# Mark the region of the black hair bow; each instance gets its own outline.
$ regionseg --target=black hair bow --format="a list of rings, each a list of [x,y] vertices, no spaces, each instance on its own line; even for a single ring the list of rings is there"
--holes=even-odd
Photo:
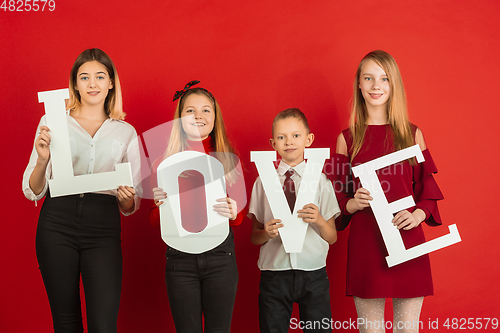
[[[182,90],[178,91],[174,94],[173,101],[183,97],[186,93],[192,86],[197,84],[201,82],[197,80],[193,80],[193,81],[188,82]]]

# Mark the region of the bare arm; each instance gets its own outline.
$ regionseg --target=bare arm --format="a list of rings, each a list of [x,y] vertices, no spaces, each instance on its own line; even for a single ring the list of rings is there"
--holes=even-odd
[[[279,228],[283,227],[283,225],[279,219],[274,219],[267,222],[263,224],[258,221],[253,214],[251,214],[252,218],[252,225],[251,242],[256,245],[261,245],[267,242],[268,240],[273,239],[279,234]]]
[[[333,217],[326,221],[319,212],[319,208],[315,205],[311,203],[306,205],[300,210],[297,211],[298,215],[304,222],[313,224],[317,226],[320,232],[320,236],[326,241],[330,244],[336,243],[337,237],[337,231],[335,225],[335,220]]]
[[[423,151],[424,150],[427,148],[426,145],[423,135],[422,131],[418,128],[417,129],[415,135],[415,143],[419,145],[421,150]]]

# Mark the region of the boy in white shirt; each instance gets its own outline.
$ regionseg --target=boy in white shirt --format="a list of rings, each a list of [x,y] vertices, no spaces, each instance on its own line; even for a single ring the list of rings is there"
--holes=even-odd
[[[260,332],[288,332],[294,302],[299,304],[300,318],[306,328],[304,332],[331,332],[330,320],[331,316],[329,289],[329,282],[326,270],[326,261],[329,245],[334,243],[337,239],[335,220],[340,211],[331,182],[322,173],[316,194],[317,206],[311,202],[297,211],[298,217],[308,224],[302,252],[298,253],[286,253],[279,234],[279,228],[284,227],[278,215],[274,218],[259,176],[254,184],[249,207],[249,216],[253,221],[251,240],[253,244],[261,245],[258,265],[261,270],[259,304]],[[292,213],[294,207],[295,195],[298,191],[305,168],[304,149],[312,144],[315,135],[310,132],[306,116],[298,109],[294,108],[282,111],[275,118],[273,122],[271,145],[278,152],[282,159],[278,167],[277,172]]]

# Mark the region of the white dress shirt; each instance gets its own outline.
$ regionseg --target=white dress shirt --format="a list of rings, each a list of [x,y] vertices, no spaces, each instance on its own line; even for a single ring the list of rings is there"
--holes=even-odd
[[[134,188],[136,192],[134,199],[134,210],[129,212],[121,212],[126,216],[136,211],[139,207],[141,192],[140,155],[136,131],[131,125],[123,121],[108,118],[101,126],[93,137],[84,129],[80,125],[67,111],[67,119],[74,174],[75,176],[89,174],[113,171],[115,164],[129,162],[131,163]],[[38,155],[34,146],[29,161],[23,176],[23,191],[27,199],[37,201],[44,197],[48,188],[48,179],[52,179],[52,164],[50,159],[46,169],[44,188],[40,194],[35,195],[29,185],[29,179],[37,162]],[[46,117],[44,114],[41,119],[35,135],[35,141],[39,135],[41,126],[46,126]],[[100,191],[95,193],[107,194],[117,196],[117,189],[112,190]]]
[[[326,258],[328,253],[329,245],[320,235],[318,228],[312,224],[308,224],[302,252],[298,253],[286,253],[284,249],[280,235],[274,238],[269,240],[261,246],[258,263],[258,267],[262,270],[275,270],[275,271],[295,269],[309,271],[320,269],[326,266]],[[321,215],[326,221],[333,217],[335,218],[341,213],[338,204],[333,188],[332,183],[322,173],[315,199]],[[263,224],[275,218],[273,215],[259,176],[256,180],[253,187],[249,208],[249,218],[252,213],[258,222]],[[295,171],[291,177],[295,184],[296,194],[298,192],[306,165],[305,161],[292,168],[282,161],[281,161],[277,169],[278,176],[282,186],[286,177],[285,174],[290,168]]]

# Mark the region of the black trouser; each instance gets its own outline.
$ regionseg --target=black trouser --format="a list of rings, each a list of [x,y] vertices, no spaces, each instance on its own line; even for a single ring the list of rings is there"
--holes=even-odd
[[[205,333],[225,333],[230,332],[231,321],[238,280],[238,273],[234,250],[234,237],[231,230],[228,238],[220,245],[212,250],[199,254],[188,254],[171,248],[167,249],[166,281],[170,306],[177,333],[203,333],[203,326],[202,313],[204,318]]]
[[[51,307],[55,333],[68,333],[83,332],[79,285],[81,275],[85,293],[88,333],[117,332],[117,320],[120,298],[122,271],[122,260],[120,234],[120,215],[116,198],[110,195],[89,193],[84,195],[75,195],[51,198],[48,193],[40,213],[36,237],[36,246],[37,258]]]
[[[331,332],[331,313],[329,287],[329,283],[326,268],[313,271],[292,270],[278,271],[261,271],[259,302],[259,312],[260,328],[261,332],[270,333],[284,333],[289,332],[289,327],[304,327],[304,332]],[[293,303],[298,303],[301,323],[297,322],[291,323],[291,318],[293,307]]]

